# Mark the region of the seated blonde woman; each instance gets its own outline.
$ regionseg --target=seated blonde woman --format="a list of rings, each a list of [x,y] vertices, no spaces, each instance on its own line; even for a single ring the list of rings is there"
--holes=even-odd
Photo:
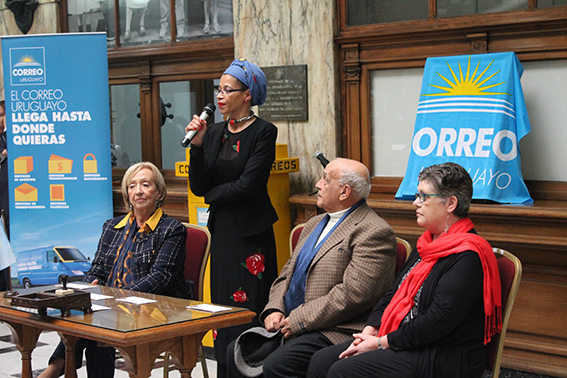
[[[85,278],[86,282],[101,285],[183,298],[190,298],[190,291],[184,277],[186,227],[178,221],[164,214],[161,207],[167,196],[167,191],[164,178],[156,166],[148,162],[142,162],[131,166],[126,172],[122,181],[122,192],[124,201],[130,212],[125,216],[120,216],[106,221],[92,265]],[[83,350],[85,350],[87,365],[87,374],[89,378],[112,378],[114,373],[115,350],[111,347],[99,347],[93,340],[81,339],[76,343],[76,366],[81,367]],[[58,377],[64,373],[65,357],[65,347],[61,342],[51,357],[49,366],[39,377]]]

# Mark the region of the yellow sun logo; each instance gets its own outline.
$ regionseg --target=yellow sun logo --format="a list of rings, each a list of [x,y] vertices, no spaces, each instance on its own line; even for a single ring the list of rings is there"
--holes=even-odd
[[[503,94],[511,96],[511,94],[503,92],[486,92],[487,90],[506,83],[507,82],[502,82],[494,84],[487,84],[487,82],[496,76],[500,71],[500,70],[483,79],[489,69],[494,61],[493,59],[488,66],[478,76],[477,74],[480,64],[480,58],[471,76],[471,58],[470,55],[466,72],[466,76],[463,76],[463,72],[459,61],[458,66],[459,75],[458,77],[447,61],[447,65],[453,77],[453,81],[445,77],[438,72],[436,73],[450,86],[448,87],[431,84],[428,84],[445,92],[433,94],[423,94],[423,96],[450,96],[471,95],[475,96],[480,95],[501,95]]]
[[[30,55],[25,55],[21,57],[20,60],[21,63],[34,63],[35,61],[34,57]]]

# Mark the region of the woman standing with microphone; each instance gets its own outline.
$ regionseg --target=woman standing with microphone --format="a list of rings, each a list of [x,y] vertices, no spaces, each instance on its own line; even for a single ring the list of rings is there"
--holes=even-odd
[[[227,120],[208,126],[206,121],[195,115],[185,131],[199,130],[191,142],[189,179],[192,192],[198,196],[204,196],[205,202],[210,205],[208,226],[212,236],[211,251],[211,295],[213,303],[246,308],[259,314],[267,302],[270,287],[277,274],[276,248],[273,227],[278,217],[268,195],[267,184],[275,157],[275,146],[278,129],[272,124],[255,116],[250,106],[262,105],[266,98],[266,77],[259,67],[245,60],[234,60],[221,77],[216,93],[219,111]],[[252,324],[218,330],[215,342],[215,350],[218,364],[217,377],[226,377],[226,345],[246,329],[260,324],[256,318]]]

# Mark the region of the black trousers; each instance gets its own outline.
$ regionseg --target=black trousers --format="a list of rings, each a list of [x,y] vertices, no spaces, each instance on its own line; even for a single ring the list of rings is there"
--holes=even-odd
[[[83,351],[85,351],[87,374],[88,378],[113,378],[115,371],[115,349],[112,347],[102,347],[98,346],[96,341],[80,338],[75,345],[75,363],[78,370],[82,365]],[[50,358],[49,362],[50,364],[53,358],[60,358],[65,360],[65,348],[64,343],[60,342]],[[60,374],[60,375],[64,375],[64,367]]]
[[[333,345],[331,341],[322,334],[318,332],[311,332],[293,338],[286,342],[264,360],[263,367],[263,374],[259,377],[274,378],[278,377],[282,378],[305,377],[311,356],[316,352],[326,347]],[[234,361],[234,352],[235,340],[228,345],[227,350],[228,378],[237,378],[244,377],[237,368]],[[217,378],[224,378],[219,375]]]
[[[395,352],[390,349],[370,351],[362,354],[343,359],[339,359],[340,353],[347,349],[351,341],[344,343],[321,350],[313,355],[309,364],[307,378],[313,378],[320,377],[337,378],[342,377],[362,378],[366,377],[373,378],[413,378],[416,353],[411,351]]]

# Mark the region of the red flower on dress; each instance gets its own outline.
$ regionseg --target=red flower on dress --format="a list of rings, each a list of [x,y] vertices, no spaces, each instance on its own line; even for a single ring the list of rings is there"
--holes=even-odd
[[[236,302],[243,303],[248,302],[249,300],[246,293],[241,289],[243,288],[239,288],[230,298]]]
[[[213,340],[216,340],[218,334],[217,329],[213,329],[212,332]]]
[[[265,267],[264,263],[265,259],[264,255],[260,253],[256,253],[251,255],[246,259],[246,263],[240,263],[245,268],[252,274],[262,280],[263,274],[261,274],[265,271]]]

